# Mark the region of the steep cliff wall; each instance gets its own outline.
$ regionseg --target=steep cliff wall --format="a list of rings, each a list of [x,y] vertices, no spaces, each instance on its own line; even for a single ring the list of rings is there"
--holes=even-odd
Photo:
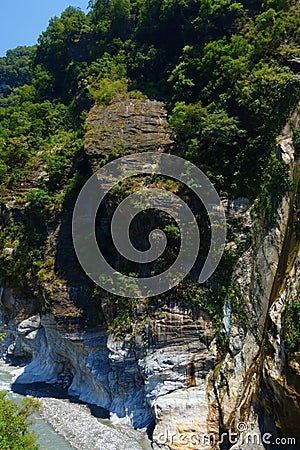
[[[299,257],[299,235],[297,235],[297,212],[299,201],[299,165],[295,158],[295,152],[292,141],[290,125],[287,125],[278,139],[277,153],[288,166],[290,175],[294,182],[294,187],[288,196],[284,197],[277,211],[276,224],[268,229],[264,220],[255,221],[256,228],[254,245],[239,260],[233,274],[233,278],[239,287],[241,308],[247,313],[247,327],[243,329],[236,326],[233,321],[227,328],[230,350],[221,366],[215,379],[215,392],[220,414],[220,431],[233,430],[239,438],[238,443],[231,448],[249,448],[247,433],[254,433],[260,436],[260,443],[265,433],[270,433],[272,438],[266,438],[266,442],[251,448],[272,448],[271,444],[282,437],[297,438],[299,443],[299,405],[299,381],[297,369],[289,379],[286,375],[291,370],[287,362],[283,331],[285,316],[285,309],[299,297],[298,261]],[[297,127],[299,123],[299,115],[294,115],[293,120]],[[240,433],[241,423],[246,424]]]
[[[70,393],[79,395],[82,400],[99,405],[109,410],[112,418],[130,419],[135,428],[154,427],[153,444],[155,449],[249,448],[245,442],[245,431],[254,432],[261,438],[267,431],[275,437],[299,435],[299,353],[287,361],[284,346],[284,331],[285,311],[299,298],[299,236],[297,229],[299,202],[298,178],[299,170],[292,141],[292,131],[288,125],[278,139],[277,157],[284,161],[294,181],[294,189],[280,200],[274,223],[269,224],[263,207],[255,210],[246,199],[242,201],[227,201],[228,224],[236,224],[235,240],[227,244],[228,251],[241,242],[247,242],[246,249],[238,258],[231,277],[232,293],[226,298],[219,334],[210,314],[202,308],[189,305],[180,298],[135,303],[129,329],[116,326],[117,322],[112,321],[119,306],[102,295],[101,304],[91,301],[89,287],[70,254],[70,216],[66,216],[59,229],[51,234],[58,264],[66,267],[67,280],[57,285],[52,305],[28,302],[7,286],[1,291],[2,310],[11,330],[9,337],[15,341],[13,349],[16,355],[32,355],[32,360],[17,381],[24,384],[35,381],[63,382]],[[166,120],[166,112],[162,103],[145,100],[127,100],[104,108],[94,107],[89,116],[86,140],[86,152],[94,166],[106,160],[108,150],[120,144],[124,154],[133,150],[168,150],[172,144]],[[81,307],[85,310],[85,320],[72,322]],[[272,448],[267,444],[253,444],[251,448]],[[299,127],[299,117],[295,114],[292,121]],[[230,438],[230,433],[236,433],[236,444]],[[17,322],[35,315],[19,324],[17,331],[14,331]]]

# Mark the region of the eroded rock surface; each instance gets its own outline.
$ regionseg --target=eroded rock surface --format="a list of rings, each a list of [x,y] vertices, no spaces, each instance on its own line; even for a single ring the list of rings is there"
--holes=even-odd
[[[170,136],[170,131],[167,124],[167,114],[163,102],[139,99],[129,99],[116,102],[107,107],[94,106],[89,114],[87,124],[88,130],[85,137],[85,147],[86,151],[89,156],[103,155],[106,151],[115,148],[121,150],[125,153],[137,151],[136,152],[149,150],[153,151],[166,150],[173,142]]]

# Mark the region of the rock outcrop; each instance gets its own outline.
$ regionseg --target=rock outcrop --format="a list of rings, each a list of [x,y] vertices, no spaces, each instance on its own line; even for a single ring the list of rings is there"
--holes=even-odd
[[[94,106],[89,113],[87,121],[87,131],[85,137],[85,145],[86,153],[91,157],[105,157],[105,153],[114,149],[120,155],[130,152],[153,151],[166,151],[173,143],[167,123],[167,113],[163,102],[138,99],[129,99],[111,103],[108,107]]]
[[[157,398],[179,389],[183,389],[200,384],[215,363],[216,351],[208,348],[212,340],[212,329],[209,321],[201,312],[193,320],[187,310],[174,305],[170,308],[163,307],[155,322],[148,325],[156,341],[146,350],[141,339],[141,335],[137,332],[134,346],[129,339],[119,340],[112,334],[108,336],[104,330],[97,331],[64,333],[58,330],[53,316],[34,316],[19,324],[17,345],[22,347],[24,351],[32,353],[33,359],[18,378],[17,383],[45,382],[54,383],[66,373],[72,373],[72,381],[68,389],[69,394],[76,395],[83,401],[98,405],[110,411],[112,419],[121,418],[132,423],[137,428],[147,427],[153,423],[152,409]],[[201,343],[199,335],[203,336]]]

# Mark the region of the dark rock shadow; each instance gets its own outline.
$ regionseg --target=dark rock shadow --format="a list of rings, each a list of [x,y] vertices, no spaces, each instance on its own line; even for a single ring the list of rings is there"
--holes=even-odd
[[[36,398],[52,398],[63,399],[67,400],[72,403],[82,404],[87,406],[93,416],[98,418],[105,419],[109,419],[109,411],[99,406],[81,401],[78,396],[73,396],[68,394],[66,390],[57,384],[51,384],[43,382],[39,382],[23,384],[16,382],[12,384],[11,389],[14,392],[24,396],[30,395]]]

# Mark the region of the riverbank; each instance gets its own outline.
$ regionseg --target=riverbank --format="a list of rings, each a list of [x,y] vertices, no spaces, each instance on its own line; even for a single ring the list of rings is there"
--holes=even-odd
[[[72,450],[73,448],[62,436],[55,432],[53,428],[40,414],[36,412],[33,416],[33,423],[30,425],[29,429],[37,435],[37,442],[40,446],[40,450]],[[0,362],[0,392],[6,392],[9,399],[19,404],[21,403],[24,396],[12,391],[11,387],[12,379],[17,368],[4,363],[5,362]]]
[[[21,372],[23,368],[10,366],[4,363],[0,363],[0,375],[2,374],[1,390],[7,391],[9,396],[15,399],[27,395],[39,398],[43,408],[37,417],[39,424],[39,430],[32,430],[40,434],[39,441],[42,450],[66,449],[62,441],[59,443],[59,447],[46,443],[46,436],[43,440],[43,433],[51,434],[46,425],[49,424],[56,434],[58,439],[59,435],[70,448],[84,450],[151,450],[151,444],[145,433],[135,430],[128,425],[121,424],[114,425],[107,419],[99,419],[102,413],[105,414],[105,410],[99,409],[91,413],[92,405],[88,405],[77,403],[75,398],[64,398],[62,390],[52,385],[41,383],[36,383],[23,385],[13,383],[13,381]],[[41,423],[42,419],[45,423],[44,427]]]
[[[68,400],[49,398],[40,398],[43,407],[41,415],[52,425],[54,429],[68,441],[74,449],[83,450],[146,450],[151,449],[151,445],[147,440],[144,433],[134,430],[130,426],[122,425],[116,426],[111,424],[108,420],[102,421],[92,416],[87,406],[69,402]]]

